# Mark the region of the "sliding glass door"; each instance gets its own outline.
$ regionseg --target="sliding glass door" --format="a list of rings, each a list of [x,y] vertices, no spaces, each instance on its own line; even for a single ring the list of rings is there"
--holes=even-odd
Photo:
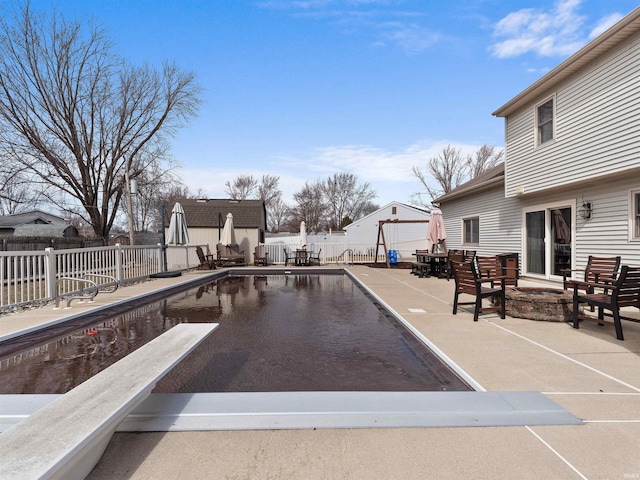
[[[525,273],[547,277],[560,276],[571,268],[572,244],[572,207],[563,205],[534,209],[525,212]]]
[[[545,275],[546,254],[545,243],[545,211],[526,212],[526,257],[527,273],[531,273]]]

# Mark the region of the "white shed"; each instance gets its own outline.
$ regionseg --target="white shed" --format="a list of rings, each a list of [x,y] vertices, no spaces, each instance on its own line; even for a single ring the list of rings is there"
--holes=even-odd
[[[383,220],[397,220],[398,223],[388,223],[383,226],[387,250],[398,250],[400,257],[409,260],[416,249],[428,249],[427,237],[429,214],[426,210],[394,201],[345,227],[348,243],[351,248],[364,248],[371,247],[375,249],[378,240],[379,222]],[[401,222],[416,221],[416,223],[400,223]]]

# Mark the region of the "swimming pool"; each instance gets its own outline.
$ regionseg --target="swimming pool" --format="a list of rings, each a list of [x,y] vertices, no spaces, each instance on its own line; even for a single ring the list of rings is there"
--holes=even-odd
[[[155,393],[346,391],[469,391],[471,387],[387,311],[365,294],[363,290],[346,275],[288,275],[229,276],[205,283],[162,299],[55,338],[35,339],[36,344],[0,358],[0,393],[59,394],[67,391],[178,323],[220,323],[219,330],[170,372],[156,387]]]
[[[441,427],[579,424],[579,420],[539,392],[488,392],[370,289],[349,269],[326,269],[322,272],[344,275],[365,292],[372,305],[390,319],[404,326],[411,335],[403,337],[410,342],[417,341],[436,353],[473,391],[265,391],[198,393],[154,393],[119,425],[118,431],[168,431],[317,428]],[[251,293],[257,299],[270,295],[269,289],[275,289],[268,276],[264,285],[264,273],[290,276],[289,283],[296,284],[294,270],[269,268],[263,269],[244,268],[218,271],[189,279],[179,285],[146,293],[122,303],[118,302],[80,315],[72,315],[63,322],[47,330],[47,334],[36,332],[0,344],[0,375],[5,379],[5,367],[15,363],[28,363],[31,357],[40,356],[46,363],[54,354],[56,344],[68,345],[72,336],[94,337],[88,350],[114,362],[115,353],[132,349],[144,334],[185,321],[196,321],[196,317],[205,315],[206,308],[200,308],[206,301],[193,301],[198,297],[214,303],[214,315],[236,311],[234,297],[248,295],[247,289],[233,282],[221,289],[219,298],[211,283],[233,273],[258,274],[256,291],[261,294]],[[0,432],[58,398],[60,394],[2,394],[0,398]],[[112,318],[114,311],[132,323],[121,332],[135,345],[118,345],[108,333],[118,323]],[[29,370],[30,380],[49,377],[54,384],[69,376],[84,374],[79,368],[67,366],[64,376]],[[183,304],[198,306],[187,318],[181,316],[173,307]],[[65,346],[66,356],[85,355],[87,348]],[[308,375],[312,377],[320,361],[310,364]],[[160,315],[152,303],[160,303]],[[294,287],[285,285],[283,293]],[[187,293],[192,286],[196,293]]]

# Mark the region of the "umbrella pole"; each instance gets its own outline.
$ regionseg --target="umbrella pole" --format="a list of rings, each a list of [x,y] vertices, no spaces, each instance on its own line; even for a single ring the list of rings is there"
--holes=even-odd
[[[161,246],[163,261],[163,270],[165,273],[168,269],[167,262],[167,258],[165,232],[165,206],[163,202],[161,205]]]

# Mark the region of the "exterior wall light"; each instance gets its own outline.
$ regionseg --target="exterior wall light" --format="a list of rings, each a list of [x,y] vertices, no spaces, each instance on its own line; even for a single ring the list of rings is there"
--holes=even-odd
[[[581,218],[586,220],[591,219],[592,213],[592,203],[588,201],[587,202],[583,202],[581,206],[578,209],[578,213]]]

